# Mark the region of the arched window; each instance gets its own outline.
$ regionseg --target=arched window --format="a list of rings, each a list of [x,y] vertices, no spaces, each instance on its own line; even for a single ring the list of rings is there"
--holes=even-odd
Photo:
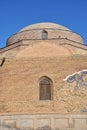
[[[42,77],[40,80],[39,86],[40,84],[40,90],[39,95],[40,93],[39,98],[41,100],[52,100],[52,80],[50,78],[46,77]]]
[[[48,39],[48,32],[44,30],[42,32],[42,39]]]

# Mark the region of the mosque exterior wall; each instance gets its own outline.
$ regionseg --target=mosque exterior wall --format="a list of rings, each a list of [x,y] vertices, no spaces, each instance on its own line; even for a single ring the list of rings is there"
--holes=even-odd
[[[26,113],[72,113],[76,113],[80,114],[85,112],[84,109],[87,109],[87,89],[86,85],[82,87],[78,86],[76,81],[70,83],[64,80],[67,76],[80,71],[86,69],[87,65],[87,61],[85,56],[79,57],[81,56],[75,56],[69,57],[70,56],[66,57],[41,58],[21,59],[13,59],[15,60],[7,59],[2,68],[1,69],[0,80],[1,87],[0,88],[1,92],[2,92],[0,96],[0,113],[8,113],[12,114],[17,113],[21,114]],[[39,87],[40,78],[42,77],[48,77],[52,80],[53,84],[52,89],[52,100],[40,100],[39,97],[40,90],[39,89],[40,85]],[[86,75],[83,76],[84,80],[86,80]]]
[[[19,32],[14,35],[7,40],[7,47],[0,49],[0,130],[87,130],[87,48],[84,44],[83,38],[79,35],[73,32],[67,28],[60,25],[55,24],[51,23],[44,23],[40,24],[36,24],[23,29]],[[44,35],[46,39],[42,39]],[[44,85],[44,90],[43,88]]]
[[[30,115],[18,115],[4,116],[0,116],[0,130],[87,130],[87,116],[85,115],[72,115],[50,114],[34,114]]]

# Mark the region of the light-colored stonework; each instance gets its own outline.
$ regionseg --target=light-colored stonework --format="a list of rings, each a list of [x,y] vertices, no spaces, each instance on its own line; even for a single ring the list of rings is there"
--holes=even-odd
[[[79,84],[75,81],[71,83],[63,80],[68,76],[82,71],[87,69],[87,48],[84,44],[83,38],[79,35],[73,32],[67,28],[60,25],[49,23],[39,23],[26,27],[14,35],[10,37],[7,41],[7,47],[0,49],[0,114],[1,126],[0,130],[10,129],[19,130],[23,129],[24,126],[26,126],[25,130],[30,129],[29,126],[32,129],[40,129],[37,127],[43,127],[43,130],[48,128],[44,128],[46,125],[49,129],[68,130],[80,130],[80,126],[82,130],[86,130],[87,128],[87,88],[83,84],[83,80],[86,86],[87,79],[87,75],[85,74],[82,75],[83,78]],[[53,84],[52,87],[52,100],[40,100],[39,96],[40,92],[40,87],[39,85],[41,77],[47,77],[51,79]],[[42,39],[42,31],[45,30],[48,34],[48,39]],[[3,123],[8,125],[6,127],[2,125]],[[79,86],[82,89],[78,89]]]
[[[83,115],[69,115],[53,114],[42,114],[36,115],[38,114],[33,114],[31,115],[21,115],[5,116],[0,116],[0,130],[87,130],[87,116]]]

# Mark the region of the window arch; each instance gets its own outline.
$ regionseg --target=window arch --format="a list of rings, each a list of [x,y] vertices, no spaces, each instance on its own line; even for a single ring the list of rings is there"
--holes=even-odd
[[[52,100],[52,80],[50,78],[46,77],[42,77],[40,80],[39,84],[40,88],[39,93],[39,99],[42,100]]]
[[[44,30],[42,32],[42,39],[48,39],[48,32]]]

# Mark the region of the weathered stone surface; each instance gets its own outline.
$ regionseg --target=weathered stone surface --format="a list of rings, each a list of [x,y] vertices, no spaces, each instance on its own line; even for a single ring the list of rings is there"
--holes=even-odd
[[[87,48],[84,44],[83,38],[79,35],[64,27],[57,25],[48,24],[40,24],[25,28],[19,32],[8,39],[6,48],[0,49],[0,115],[4,115],[0,117],[0,130],[28,130],[32,129],[36,130],[40,129],[51,130],[49,129],[62,130],[87,130],[87,76],[81,73],[79,74],[83,76],[82,82],[78,85],[76,81],[71,83],[64,80],[67,76],[73,74],[77,74],[83,70],[87,70]],[[51,100],[40,100],[40,81],[41,77],[46,77],[52,80],[51,92]],[[48,35],[48,39],[42,39],[42,31],[45,30]],[[28,115],[16,115],[18,114],[30,114]],[[12,116],[5,116],[7,115],[14,115]],[[81,76],[79,80],[81,81]],[[42,29],[41,25],[43,25]]]
[[[59,114],[38,114],[32,115],[32,114],[30,115],[21,115],[5,116],[0,116],[1,123],[0,126],[0,130],[82,130],[80,129],[84,130],[87,130],[87,116],[85,115],[69,115],[65,114],[67,115]]]
[[[17,127],[16,126],[16,120],[15,120],[8,119],[4,120],[2,125],[6,127],[13,128]]]
[[[0,99],[0,113],[6,114],[7,113],[53,113],[87,113],[84,111],[82,111],[82,109],[86,109],[87,99],[87,89],[82,90],[82,93],[80,93],[80,90],[76,89],[76,85],[72,83],[72,86],[69,86],[69,84],[63,80],[66,76],[73,73],[83,69],[83,68],[86,69],[87,63],[86,59],[87,59],[85,56],[80,57],[80,56],[75,57],[75,56],[71,57],[63,57],[55,58],[57,57],[49,58],[44,58],[18,59],[14,59],[14,61],[10,59],[7,59],[3,66],[0,70],[1,71],[0,76],[0,92],[1,90]],[[39,98],[39,80],[41,76],[46,76],[50,77],[53,82],[53,89],[54,91],[53,96],[53,100],[47,101],[40,101]]]
[[[35,40],[39,40],[37,39],[41,40],[42,39],[41,35],[43,30],[46,30],[48,33],[48,37],[49,39],[53,39],[56,38],[54,39],[62,38],[69,39],[76,42],[84,44],[83,43],[83,38],[79,35],[73,32],[67,28],[57,24],[49,23],[39,23],[38,25],[36,24],[26,27],[24,29],[10,37],[7,41],[7,45],[11,45],[11,44],[19,42],[21,40],[28,40],[26,39]]]

